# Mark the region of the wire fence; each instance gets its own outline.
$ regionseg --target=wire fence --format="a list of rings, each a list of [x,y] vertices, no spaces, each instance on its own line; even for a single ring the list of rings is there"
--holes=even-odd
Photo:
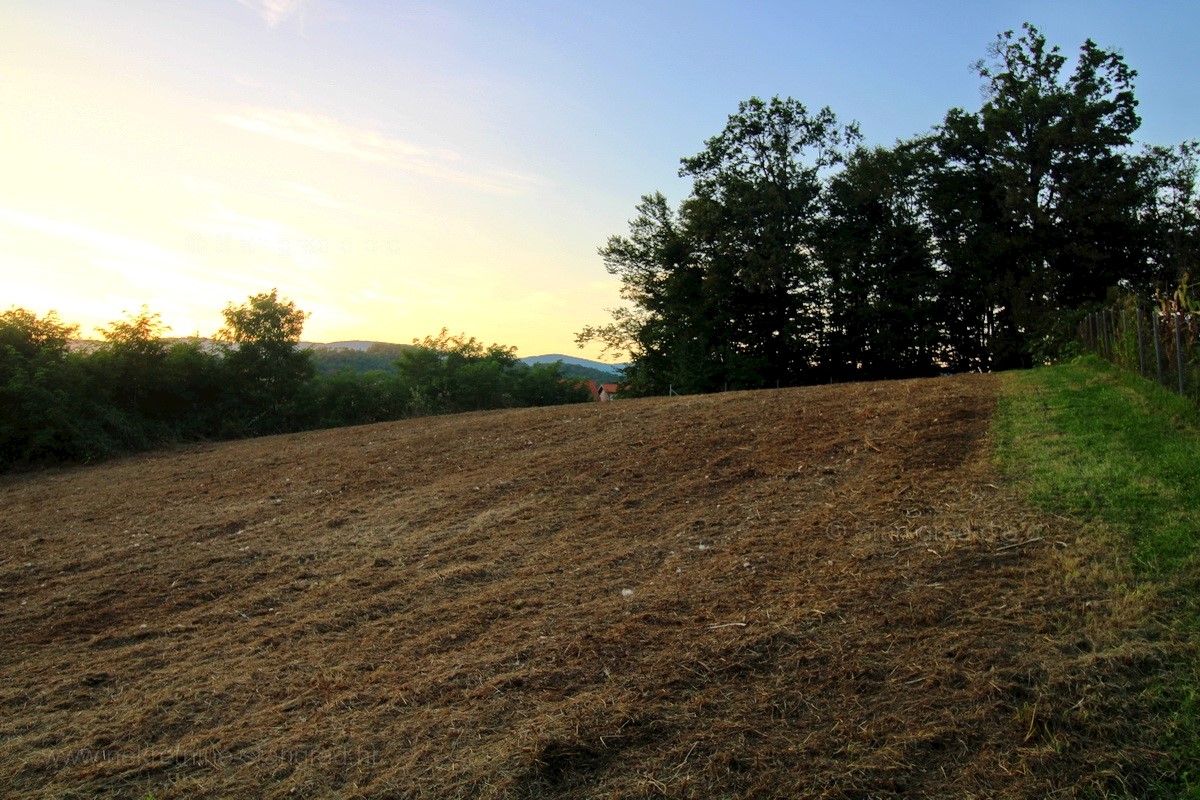
[[[1197,348],[1197,338],[1200,316],[1172,301],[1165,301],[1155,306],[1138,306],[1107,309],[1088,314],[1080,324],[1079,337],[1085,349],[1129,370],[1135,370],[1142,376],[1200,403],[1200,353]]]

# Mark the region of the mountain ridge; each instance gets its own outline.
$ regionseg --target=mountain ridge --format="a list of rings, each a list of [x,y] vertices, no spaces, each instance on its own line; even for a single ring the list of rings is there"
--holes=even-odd
[[[628,363],[608,363],[580,357],[556,353],[521,357],[517,357],[519,361],[531,366],[538,364],[561,362],[566,367],[565,374],[586,377],[599,377],[579,371],[596,371],[610,376],[615,379],[620,378]],[[391,349],[411,347],[415,345],[369,340],[342,340],[330,342],[300,341],[299,347],[316,353],[335,351],[352,351],[358,353],[368,353],[375,347]],[[70,344],[71,349],[87,353],[95,350],[103,344],[103,340],[93,339],[75,339]],[[212,337],[164,337],[163,341],[170,343],[198,341],[206,348],[215,347]],[[581,368],[576,370],[569,369],[570,367]]]

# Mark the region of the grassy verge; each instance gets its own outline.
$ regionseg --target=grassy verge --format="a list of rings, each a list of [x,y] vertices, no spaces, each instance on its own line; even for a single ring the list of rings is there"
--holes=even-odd
[[[994,430],[1002,465],[1036,504],[1049,512],[1076,518],[1110,542],[1115,560],[1132,563],[1124,590],[1130,593],[1152,593],[1161,597],[1166,635],[1185,644],[1173,650],[1183,655],[1168,660],[1152,691],[1143,700],[1153,707],[1159,730],[1148,732],[1169,755],[1171,777],[1159,787],[1161,797],[1200,797],[1200,667],[1195,656],[1200,634],[1200,418],[1194,404],[1090,356],[1065,365],[1007,375]]]

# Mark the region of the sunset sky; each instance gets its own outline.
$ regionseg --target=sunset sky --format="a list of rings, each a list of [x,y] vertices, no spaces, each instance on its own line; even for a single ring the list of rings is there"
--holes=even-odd
[[[689,190],[677,176],[680,157],[695,154],[748,96],[788,95],[860,123],[868,143],[886,145],[928,130],[952,107],[978,108],[980,80],[970,70],[999,32],[1030,21],[1070,54],[1087,38],[1121,49],[1138,75],[1142,142],[1167,145],[1200,136],[1200,2],[973,2],[624,2],[412,2],[368,0],[5,0],[0,12],[0,310],[16,306],[81,324],[83,335],[144,305],[161,314],[172,335],[213,334],[225,304],[274,287],[311,314],[304,339],[410,341],[443,328],[517,347],[520,354],[597,354],[575,349],[574,332],[603,320],[620,298],[596,251],[610,235],[623,234],[640,195],[660,189],[675,203]]]

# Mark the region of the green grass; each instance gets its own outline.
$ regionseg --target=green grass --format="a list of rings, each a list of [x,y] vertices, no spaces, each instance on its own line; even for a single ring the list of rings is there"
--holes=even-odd
[[[1200,538],[1200,414],[1192,403],[1090,356],[1063,365],[1008,375],[1008,389],[1001,398],[997,428],[1001,457],[1012,474],[1023,475],[1032,499],[1047,510],[1087,520],[1101,521],[1127,537],[1144,578],[1166,578],[1194,562]]]
[[[1200,638],[1200,412],[1193,403],[1091,356],[1066,364],[1006,375],[993,431],[1001,465],[1036,505],[1051,513],[1075,518],[1111,545],[1115,562],[1133,562],[1125,592],[1154,591],[1166,600],[1165,622],[1172,636],[1188,642],[1181,652],[1192,654],[1166,664],[1155,688],[1144,700],[1153,707],[1162,727],[1155,734],[1176,768],[1175,778],[1160,788],[1162,797],[1200,797],[1200,667],[1194,655]]]

